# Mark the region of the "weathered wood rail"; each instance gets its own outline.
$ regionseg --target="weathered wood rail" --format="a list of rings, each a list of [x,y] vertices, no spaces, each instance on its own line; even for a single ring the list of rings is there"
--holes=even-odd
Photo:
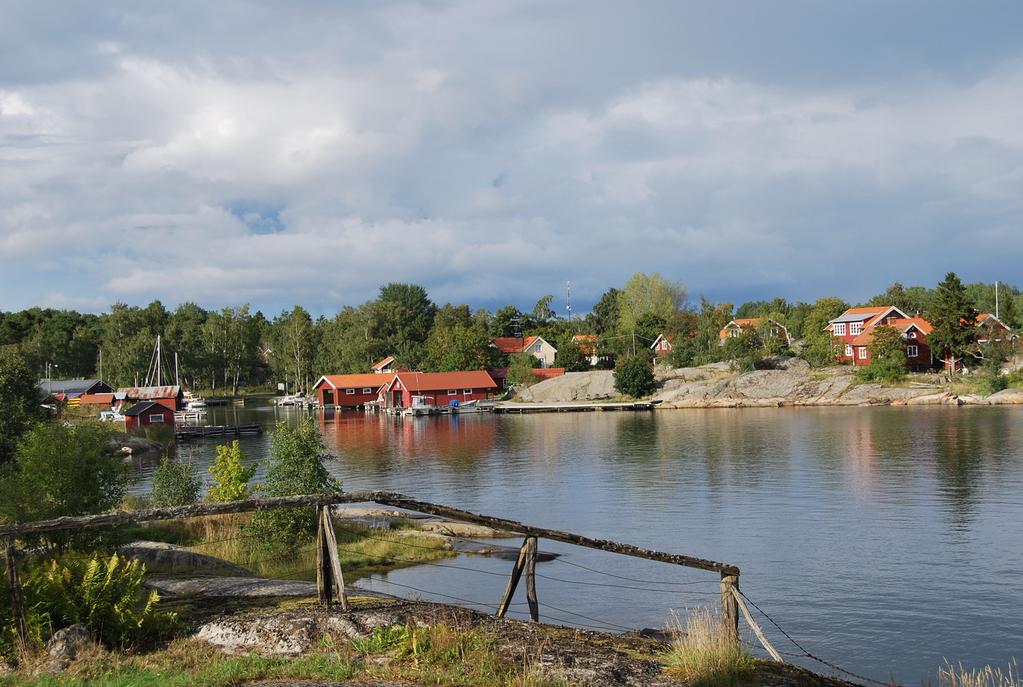
[[[207,437],[233,436],[238,437],[248,435],[260,435],[263,431],[262,427],[257,423],[242,425],[218,426],[188,425],[180,425],[175,430],[175,439],[182,440],[201,439]]]
[[[604,539],[597,539],[565,531],[531,525],[513,520],[480,514],[444,505],[418,500],[402,494],[383,491],[356,492],[258,498],[222,503],[209,503],[134,511],[116,511],[97,515],[61,517],[45,521],[0,526],[0,537],[6,540],[8,570],[13,568],[12,587],[18,587],[14,543],[16,537],[51,532],[131,525],[148,522],[287,508],[314,507],[318,514],[318,544],[317,587],[321,602],[330,603],[335,596],[346,609],[347,599],[329,512],[331,506],[369,502],[485,526],[521,535],[525,538],[497,612],[500,617],[506,613],[522,573],[526,574],[527,598],[531,617],[535,622],[540,617],[535,585],[535,569],[538,539],[545,539],[632,557],[714,572],[720,575],[722,614],[727,632],[737,642],[741,598],[738,592],[740,569],[735,565],[687,555],[662,552]],[[12,600],[16,613],[23,617],[19,592],[12,590]]]

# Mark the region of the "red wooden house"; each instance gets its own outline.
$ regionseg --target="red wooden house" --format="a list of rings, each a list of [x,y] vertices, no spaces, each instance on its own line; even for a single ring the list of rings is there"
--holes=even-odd
[[[389,382],[380,389],[379,399],[384,408],[411,408],[413,396],[426,397],[429,404],[440,407],[450,405],[451,401],[461,402],[487,400],[497,391],[497,384],[486,371],[461,371],[428,373],[418,372],[396,372]]]
[[[719,343],[723,345],[731,338],[739,337],[745,329],[757,330],[766,323],[769,327],[767,335],[774,337],[787,345],[791,345],[792,340],[786,327],[773,319],[767,318],[739,318],[731,321],[719,331]]]
[[[997,317],[988,313],[982,313],[976,316],[976,325],[978,329],[977,343],[982,345],[988,343],[989,341],[1009,344],[1014,343],[1016,337],[1010,327]]]
[[[659,334],[650,347],[654,352],[655,358],[663,358],[669,355],[672,349],[671,339],[663,334]]]
[[[115,401],[123,405],[145,401],[152,401],[163,405],[172,411],[184,409],[184,394],[180,386],[174,385],[168,386],[132,387],[121,387],[115,393]]]
[[[932,330],[930,323],[918,316],[911,317],[895,306],[868,306],[850,309],[830,322],[826,328],[831,334],[837,346],[837,361],[861,366],[869,365],[871,358],[870,348],[877,327],[890,326],[898,330],[906,344],[907,368],[917,372],[929,369],[934,366],[934,357],[927,338]]]
[[[175,422],[174,412],[164,404],[154,401],[143,401],[128,409],[124,413],[126,430],[138,429],[153,426],[174,428]]]
[[[314,385],[313,390],[318,398],[320,408],[334,407],[339,408],[347,407],[352,408],[365,406],[368,402],[376,402],[380,388],[392,380],[393,374],[374,373],[359,374],[325,375],[320,377]]]
[[[853,341],[870,327],[876,326],[880,323],[893,321],[897,319],[909,319],[908,315],[894,306],[868,306],[848,309],[840,316],[830,321],[825,329],[830,332],[832,337],[838,348],[836,356],[837,362],[844,363],[854,362],[857,355]]]

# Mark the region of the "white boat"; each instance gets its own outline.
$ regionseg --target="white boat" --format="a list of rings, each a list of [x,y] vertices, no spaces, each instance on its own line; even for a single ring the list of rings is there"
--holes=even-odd
[[[185,409],[192,411],[205,409],[207,406],[205,400],[200,397],[194,395],[192,392],[187,391],[183,393],[183,400],[185,405]]]
[[[105,410],[100,412],[100,420],[104,422],[125,422],[125,416],[116,410]]]

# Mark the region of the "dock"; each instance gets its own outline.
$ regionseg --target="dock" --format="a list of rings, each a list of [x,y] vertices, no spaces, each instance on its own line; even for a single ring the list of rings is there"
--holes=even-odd
[[[253,424],[226,426],[180,426],[175,429],[175,439],[181,441],[214,437],[231,436],[235,437],[261,435],[264,429],[258,424]]]
[[[618,402],[614,403],[586,402],[529,403],[519,402],[501,402],[496,405],[492,412],[503,414],[578,412],[636,411],[652,411],[658,403],[651,401],[640,401],[638,402]]]

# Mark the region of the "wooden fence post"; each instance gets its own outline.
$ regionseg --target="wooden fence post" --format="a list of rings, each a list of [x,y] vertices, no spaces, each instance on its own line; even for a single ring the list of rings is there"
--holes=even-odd
[[[526,591],[531,620],[534,622],[539,622],[539,609],[535,585],[535,570],[537,555],[537,537],[527,537],[524,544],[525,556]]]
[[[25,611],[21,595],[20,583],[17,566],[15,540],[14,536],[8,536],[6,540],[5,556],[7,565],[8,579],[10,586],[10,593],[12,613],[14,617],[18,636],[23,645],[28,639]]]
[[[521,547],[502,598],[496,613],[497,617],[503,618],[506,614],[513,597],[525,565],[527,556],[527,551],[531,537],[526,537]]]
[[[721,592],[722,618],[723,629],[728,639],[737,644],[739,640],[738,625],[739,615],[738,604],[732,589],[738,591],[738,575],[732,575],[721,572],[720,588]]]
[[[328,562],[328,571],[332,580],[328,585],[339,600],[343,612],[348,612],[349,606],[339,555],[333,523],[330,513],[330,506],[322,506],[321,511],[321,526],[324,532],[327,546],[326,551]]]
[[[316,550],[317,554],[316,571],[316,578],[318,601],[323,604],[330,606],[332,589],[331,580],[331,572],[329,560],[329,554],[324,526],[324,520],[322,516],[322,506],[317,506],[317,523]]]

